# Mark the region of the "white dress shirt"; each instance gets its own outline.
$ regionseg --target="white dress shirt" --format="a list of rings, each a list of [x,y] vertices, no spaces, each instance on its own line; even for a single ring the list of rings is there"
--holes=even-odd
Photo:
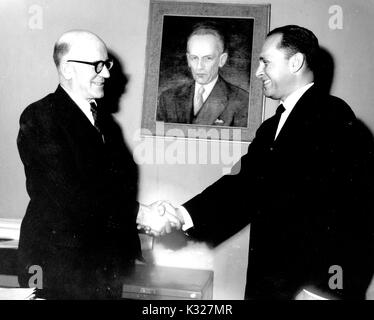
[[[279,133],[286,121],[289,115],[293,109],[296,104],[302,96],[314,83],[315,82],[312,82],[300,88],[295,91],[284,100],[286,101],[280,101],[280,104],[283,104],[285,110],[281,115],[281,116],[276,133],[275,138],[276,139]]]

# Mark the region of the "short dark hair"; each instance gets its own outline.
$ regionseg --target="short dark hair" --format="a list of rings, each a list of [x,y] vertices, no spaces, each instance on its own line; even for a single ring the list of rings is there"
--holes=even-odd
[[[57,68],[59,67],[63,56],[68,53],[70,49],[70,45],[66,42],[57,42],[54,47],[53,55],[53,59],[55,63]]]
[[[187,43],[192,36],[197,35],[212,35],[216,37],[220,42],[222,46],[222,52],[226,52],[227,49],[225,36],[223,31],[221,29],[218,24],[212,21],[210,22],[204,22],[198,23],[194,25],[192,31],[189,36],[187,40]]]
[[[279,44],[279,48],[285,49],[287,52],[287,56],[290,57],[298,52],[302,53],[305,57],[307,65],[311,71],[315,71],[316,63],[320,49],[317,37],[315,36],[313,32],[305,28],[295,25],[288,25],[274,29],[268,33],[267,37],[276,34],[281,34],[282,38]]]

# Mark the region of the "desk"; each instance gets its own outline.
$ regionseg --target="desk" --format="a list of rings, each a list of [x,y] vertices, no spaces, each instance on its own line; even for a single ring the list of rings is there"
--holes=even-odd
[[[128,299],[166,300],[207,300],[213,298],[213,271],[160,266],[149,264],[138,264],[135,265],[134,272],[124,278],[123,287],[123,298]],[[17,265],[17,256],[18,240],[13,240],[9,241],[0,241],[0,287],[8,288],[19,287],[18,280],[16,275]],[[142,248],[146,251],[152,248],[149,238],[141,236],[142,242]]]
[[[141,264],[136,264],[134,271],[123,280],[123,289],[122,298],[129,299],[156,300],[211,300],[213,297],[213,271],[181,268]]]

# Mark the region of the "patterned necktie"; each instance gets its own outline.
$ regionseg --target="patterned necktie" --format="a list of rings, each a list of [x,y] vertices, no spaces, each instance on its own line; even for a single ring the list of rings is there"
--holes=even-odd
[[[205,91],[204,87],[202,86],[200,86],[196,95],[195,94],[194,103],[194,115],[198,115],[197,114],[201,108],[204,102],[203,98],[203,94]]]
[[[282,105],[284,104],[280,104],[277,108],[276,112],[275,117],[274,123],[276,124],[274,136],[274,141],[276,138],[276,133],[278,129],[280,119],[282,114],[285,110],[284,106]]]
[[[97,106],[95,102],[90,102],[91,111],[93,116],[94,121],[94,125],[96,129],[97,129],[100,134],[101,132],[101,131],[98,124],[98,110]]]
[[[97,130],[100,134],[104,143],[105,143],[104,135],[103,135],[101,130],[99,124],[100,123],[98,119],[98,108],[95,102],[90,102],[91,111],[93,116],[94,121],[94,125]]]

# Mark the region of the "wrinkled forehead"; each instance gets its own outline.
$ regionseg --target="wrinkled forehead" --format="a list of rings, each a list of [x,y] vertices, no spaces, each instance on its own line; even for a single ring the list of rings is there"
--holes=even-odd
[[[219,53],[219,41],[214,35],[208,34],[206,35],[193,35],[189,40],[187,46],[187,52],[190,54],[199,56],[203,56],[210,55],[215,53]]]

